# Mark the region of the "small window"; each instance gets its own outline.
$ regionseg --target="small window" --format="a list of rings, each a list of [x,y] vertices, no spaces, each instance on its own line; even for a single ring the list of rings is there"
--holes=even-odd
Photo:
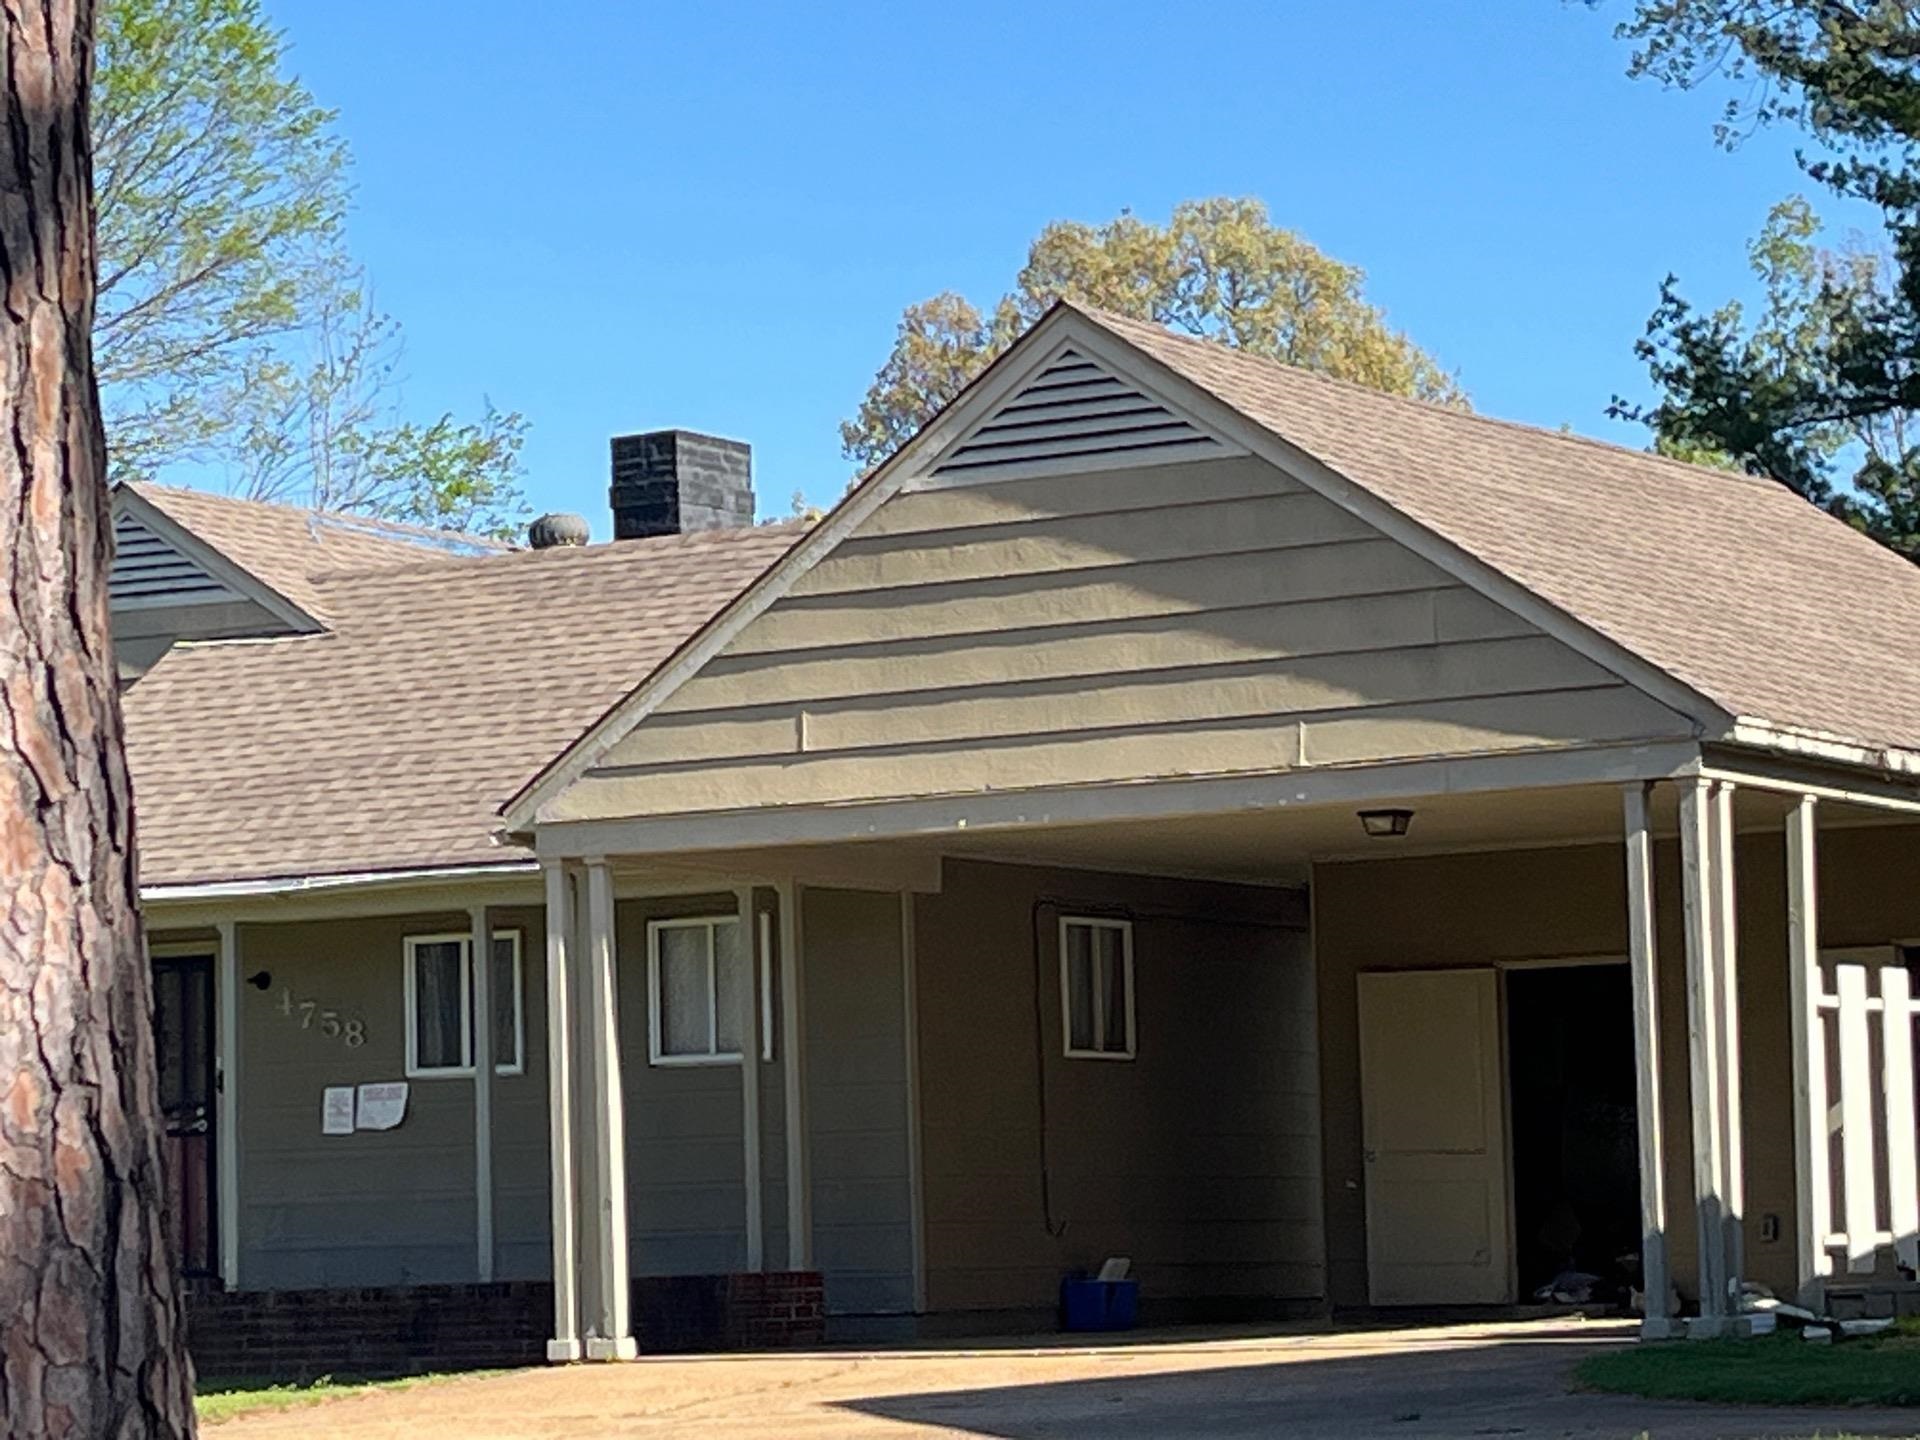
[[[407,1031],[406,1072],[411,1077],[472,1075],[474,1002],[469,935],[408,936],[405,942],[405,983]],[[492,999],[492,1049],[496,1074],[522,1074],[524,1030],[521,1008],[521,938],[518,930],[494,933],[491,969]]]
[[[1132,934],[1131,921],[1095,918],[1063,917],[1060,923],[1061,983],[1064,1053],[1071,1058],[1133,1059],[1135,1051]]]
[[[647,924],[651,1062],[657,1065],[735,1063],[741,1059],[740,1012],[744,999],[743,986],[749,983],[742,953],[741,928],[736,916],[656,920]]]

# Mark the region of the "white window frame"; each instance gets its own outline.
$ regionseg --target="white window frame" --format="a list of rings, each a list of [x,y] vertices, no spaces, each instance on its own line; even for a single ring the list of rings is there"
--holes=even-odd
[[[1120,1061],[1133,1061],[1136,1057],[1136,1029],[1133,922],[1129,919],[1081,915],[1062,915],[1059,920],[1058,939],[1060,985],[1059,991],[1063,1052],[1066,1058]],[[1121,966],[1124,989],[1125,1046],[1123,1050],[1095,1049],[1077,1049],[1073,1046],[1068,937],[1072,927],[1119,932],[1121,939]],[[1090,983],[1094,986],[1092,1012],[1097,1027],[1104,1025],[1105,1007],[1100,966],[1090,965]]]
[[[474,1033],[472,935],[464,931],[404,936],[403,944],[405,1074],[409,1079],[470,1078],[474,1075],[473,1055]],[[421,946],[459,943],[463,963],[461,969],[462,1063],[456,1066],[422,1066],[418,1057],[418,998],[416,954]],[[524,1074],[526,1052],[523,977],[523,938],[518,928],[492,931],[493,943],[508,939],[512,950],[512,978],[511,993],[514,1020],[515,1056],[513,1063],[495,1063],[496,1076],[516,1076]]]
[[[649,1064],[660,1067],[739,1065],[744,1057],[739,1050],[678,1054],[664,1052],[661,1008],[660,937],[664,931],[676,929],[705,929],[709,931],[708,949],[707,992],[711,1045],[719,1046],[718,983],[718,928],[742,923],[740,915],[729,913],[649,919],[647,923],[647,983]],[[751,986],[758,980],[750,968],[742,983]],[[751,929],[746,942],[751,943]]]

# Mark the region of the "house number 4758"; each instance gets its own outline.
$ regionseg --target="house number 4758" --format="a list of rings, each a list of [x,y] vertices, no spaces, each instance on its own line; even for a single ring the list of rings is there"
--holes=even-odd
[[[282,986],[277,1011],[290,1021],[296,1022],[302,1030],[314,1030],[326,1038],[340,1041],[348,1048],[359,1048],[366,1040],[364,1020],[356,1017],[345,1017],[336,1009],[320,1006],[317,1001],[296,999],[290,987]]]

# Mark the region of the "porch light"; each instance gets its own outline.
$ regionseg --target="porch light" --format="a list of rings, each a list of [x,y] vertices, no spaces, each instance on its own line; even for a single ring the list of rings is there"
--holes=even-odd
[[[1374,838],[1388,838],[1399,837],[1407,835],[1414,812],[1410,809],[1388,808],[1358,811],[1358,817],[1366,834]]]

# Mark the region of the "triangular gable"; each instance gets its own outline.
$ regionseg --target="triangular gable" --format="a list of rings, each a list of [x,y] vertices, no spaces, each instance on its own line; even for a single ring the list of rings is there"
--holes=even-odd
[[[113,496],[115,555],[109,578],[110,607],[119,634],[167,633],[182,638],[210,638],[240,634],[283,634],[311,632],[323,628],[319,620],[128,487],[119,486]]]
[[[1018,480],[1052,483],[1045,477],[1066,474],[1066,484],[1086,485],[1072,470],[1103,471],[1176,461],[1181,471],[1160,479],[1182,486],[1190,479],[1224,486],[1221,505],[1205,516],[1184,516],[1179,524],[1246,524],[1281,535],[1275,546],[1295,544],[1275,513],[1236,515],[1229,506],[1271,502],[1287,491],[1303,525],[1298,541],[1305,547],[1367,539],[1339,533],[1344,526],[1366,529],[1376,542],[1377,559],[1395,576],[1388,588],[1439,593],[1447,588],[1508,614],[1510,621],[1548,647],[1559,641],[1564,657],[1535,656],[1560,667],[1569,689],[1636,688],[1651,709],[1633,711],[1624,695],[1615,738],[1642,733],[1693,734],[1724,719],[1692,692],[1417,526],[1285,441],[1252,425],[1217,399],[1101,327],[1096,318],[1059,306],[888,463],[850,494],[814,532],[518,795],[504,810],[510,830],[526,830],[545,806],[617,748],[642,767],[651,745],[624,743],[646,717],[662,709],[684,710],[676,696],[775,606],[835,604],[834,592],[871,583],[875,592],[857,600],[870,622],[894,609],[876,577],[918,570],[921,582],[936,573],[963,582],[969,563],[993,567],[972,577],[1008,593],[1022,574],[1033,575],[1036,588],[1079,581],[1039,573],[1052,559],[1079,546],[1096,566],[1101,545],[1132,558],[1172,547],[1157,563],[1177,564],[1183,556],[1175,531],[1152,520],[1129,541],[1116,540],[1111,516],[1069,537],[1051,532],[1038,542],[984,557],[944,536],[924,552],[883,553],[898,546],[900,525],[880,523],[874,517],[892,500],[970,485],[985,487]],[[1003,437],[1003,415],[1025,416],[1036,385],[1063,360],[1100,379],[1111,400],[1135,393],[1171,417],[1169,454],[1113,462],[1085,438],[1049,437],[1089,447],[1082,453],[1019,454],[1019,470],[982,477],[995,461],[968,467],[967,455],[983,458],[1008,452],[968,450],[984,432]],[[736,717],[684,717],[709,726],[693,744],[700,757],[736,757],[768,737],[801,756],[823,727],[800,705],[777,706],[770,702],[758,713]],[[1243,554],[1231,564],[1257,585],[1274,583],[1275,570],[1264,560]],[[1184,558],[1260,548],[1228,533]],[[1339,594],[1334,571],[1350,557],[1317,552],[1310,562],[1328,568],[1329,597]],[[1578,734],[1581,701],[1570,701],[1551,723]],[[1178,448],[1196,445],[1218,446],[1212,463],[1193,464]],[[1244,483],[1249,465],[1274,482],[1239,496],[1231,492]],[[1043,717],[1046,706],[1043,683],[1028,700],[1027,713]],[[1241,753],[1259,760],[1265,739],[1242,738]],[[1215,583],[1214,570],[1190,563],[1182,575]],[[926,734],[945,734],[945,716],[929,719]],[[1115,715],[1125,714],[1132,697],[1114,695]],[[1269,746],[1276,764],[1285,765],[1284,743]],[[1245,720],[1248,737],[1258,725],[1257,712]],[[1096,511],[1111,508],[1104,500],[1078,508]],[[917,731],[911,723],[897,732],[907,741]],[[1032,569],[1021,553],[1042,554]],[[1047,764],[1041,751],[1029,776]],[[719,789],[712,808],[728,808]],[[754,638],[747,647],[765,649],[768,642]],[[1463,737],[1477,732],[1467,724],[1457,729]],[[1448,683],[1468,687],[1464,673]],[[1254,457],[1236,468],[1232,456]],[[1467,615],[1473,606],[1451,601]],[[1109,490],[1124,489],[1116,476]],[[1299,756],[1303,730],[1292,752]],[[677,715],[661,723],[673,729]]]
[[[1067,342],[1040,364],[1027,381],[924,466],[928,480],[946,484],[980,484],[1087,469],[1111,469],[1244,454],[1244,450],[1203,426],[1146,387]]]

